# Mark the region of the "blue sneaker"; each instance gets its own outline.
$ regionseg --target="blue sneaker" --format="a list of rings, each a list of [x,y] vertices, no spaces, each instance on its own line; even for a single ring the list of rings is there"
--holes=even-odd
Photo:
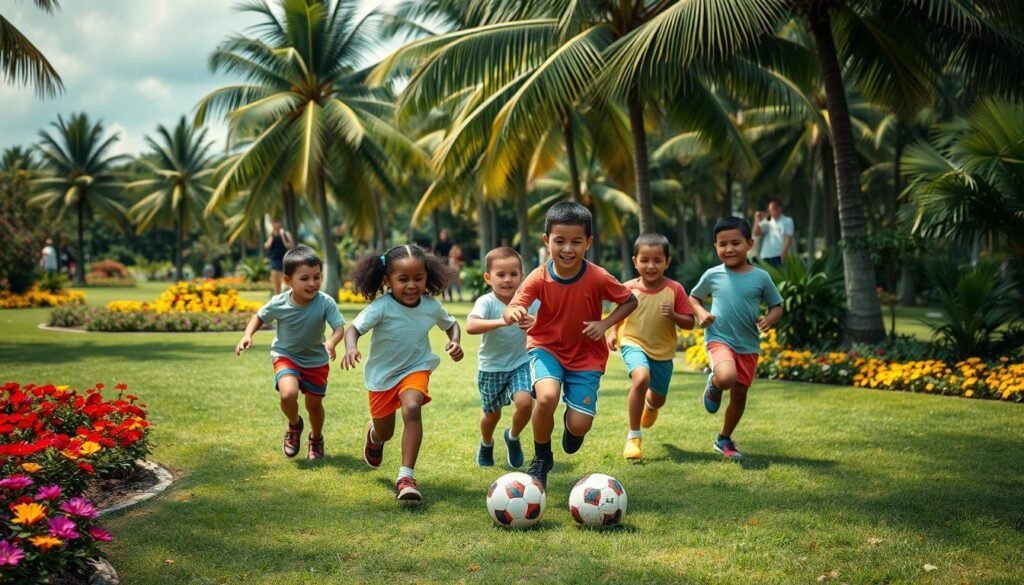
[[[708,376],[703,395],[703,404],[708,413],[715,414],[719,409],[721,404],[722,392],[713,386],[712,381],[714,374],[713,372]]]
[[[715,450],[723,455],[727,459],[734,461],[742,460],[743,456],[742,453],[738,450],[735,443],[729,438],[718,435],[715,440],[713,446]]]
[[[505,429],[503,436],[507,449],[509,465],[514,468],[520,468],[524,463],[524,455],[520,440],[513,440],[510,436],[510,429]]]
[[[493,454],[493,442],[491,446],[486,446],[481,442],[478,449],[477,460],[478,465],[482,467],[490,467],[494,465]]]

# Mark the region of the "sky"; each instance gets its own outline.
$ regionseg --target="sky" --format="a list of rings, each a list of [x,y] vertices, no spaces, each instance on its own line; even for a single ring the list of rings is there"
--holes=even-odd
[[[183,114],[190,118],[198,101],[211,91],[238,79],[209,71],[208,59],[215,47],[233,33],[243,33],[259,19],[254,15],[237,13],[234,0],[62,0],[60,10],[52,14],[41,11],[30,0],[6,0],[0,6],[3,14],[44,53],[63,79],[64,92],[55,98],[40,98],[30,86],[12,86],[0,79],[0,151],[14,145],[29,145],[38,141],[40,129],[51,130],[59,114],[66,119],[73,113],[85,111],[92,119],[101,119],[107,131],[121,136],[110,153],[135,155],[147,149],[143,137],[154,134],[159,123],[171,129]],[[220,147],[227,132],[223,122],[210,122],[208,135]],[[395,4],[396,0],[358,0],[363,10]],[[380,58],[395,48],[394,44],[380,48],[375,57]]]

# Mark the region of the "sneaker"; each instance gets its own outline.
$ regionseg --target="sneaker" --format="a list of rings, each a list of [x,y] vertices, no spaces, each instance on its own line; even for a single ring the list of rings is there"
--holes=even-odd
[[[639,437],[635,437],[627,440],[623,453],[623,457],[628,460],[638,460],[642,459],[642,439]]]
[[[300,449],[301,436],[304,426],[304,420],[300,417],[298,426],[294,427],[290,424],[286,424],[286,430],[283,441],[283,452],[285,456],[291,458],[296,456]]]
[[[703,395],[703,401],[705,409],[710,413],[714,414],[718,411],[721,403],[722,394],[720,390],[716,388],[712,385],[713,371],[708,377]]]
[[[581,447],[584,441],[585,436],[575,436],[568,430],[567,421],[568,409],[566,409],[563,418],[564,431],[562,437],[562,444],[564,452],[568,454],[572,454],[578,451]]]
[[[645,405],[643,409],[641,420],[641,428],[651,428],[655,423],[658,417],[659,409],[650,409]]]
[[[494,465],[493,450],[494,445],[486,446],[481,442],[478,449],[477,460],[478,465],[482,467],[489,467]]]
[[[364,461],[372,468],[377,468],[381,465],[383,456],[383,443],[379,444],[374,444],[371,440],[371,433],[373,426],[371,422],[367,428],[363,449]]]
[[[411,477],[402,477],[397,480],[396,487],[397,499],[400,501],[422,501],[422,495],[417,486],[415,479]]]
[[[513,440],[510,435],[510,429],[505,429],[503,436],[507,449],[507,456],[508,464],[514,468],[521,468],[525,459],[520,440]]]
[[[317,460],[325,458],[324,445],[324,440],[322,436],[318,439],[313,439],[311,436],[308,440],[308,448],[307,459],[312,460]]]
[[[727,459],[735,461],[741,460],[743,456],[741,452],[737,449],[736,444],[729,438],[718,436],[714,442],[713,446],[715,450],[723,455]]]
[[[543,459],[535,456],[530,465],[528,470],[528,474],[540,483],[546,490],[546,482],[548,473],[553,467],[553,461]]]

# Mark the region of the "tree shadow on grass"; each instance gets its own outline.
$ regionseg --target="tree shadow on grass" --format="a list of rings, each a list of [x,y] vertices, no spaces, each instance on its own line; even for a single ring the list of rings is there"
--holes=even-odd
[[[834,468],[838,461],[803,458],[774,454],[760,453],[748,453],[737,464],[746,470],[765,470],[774,465],[786,465],[803,467],[822,471]],[[720,454],[710,451],[692,452],[684,450],[671,444],[664,443],[660,445],[669,453],[668,459],[675,463],[711,462],[718,463],[727,463]]]
[[[365,463],[361,458],[357,458],[345,453],[338,454],[332,453],[328,453],[324,459],[317,461],[313,461],[306,459],[301,459],[295,462],[300,469],[313,469],[321,467],[329,467],[336,468],[340,471],[350,472],[368,469]]]
[[[135,341],[131,343],[97,343],[93,340],[76,337],[65,343],[48,342],[44,343],[25,342],[7,346],[0,346],[0,362],[10,363],[51,364],[56,360],[62,363],[83,362],[99,359],[107,360],[117,358],[144,361],[178,361],[190,359],[198,355],[209,355],[210,348],[187,340]],[[224,353],[228,355],[230,347]]]

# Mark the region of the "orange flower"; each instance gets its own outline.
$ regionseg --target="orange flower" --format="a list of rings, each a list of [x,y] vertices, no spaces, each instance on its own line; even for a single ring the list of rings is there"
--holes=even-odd
[[[35,503],[24,503],[15,505],[13,509],[15,516],[12,522],[15,524],[33,525],[42,520],[46,517],[47,508],[41,504]]]
[[[80,454],[87,456],[97,452],[101,449],[101,446],[97,443],[93,441],[86,441],[81,445],[80,450]]]
[[[29,473],[36,473],[44,468],[40,465],[35,463],[27,462],[20,465],[24,470]]]
[[[60,539],[49,536],[35,536],[28,539],[31,543],[45,552],[56,546],[60,546],[64,543]]]

